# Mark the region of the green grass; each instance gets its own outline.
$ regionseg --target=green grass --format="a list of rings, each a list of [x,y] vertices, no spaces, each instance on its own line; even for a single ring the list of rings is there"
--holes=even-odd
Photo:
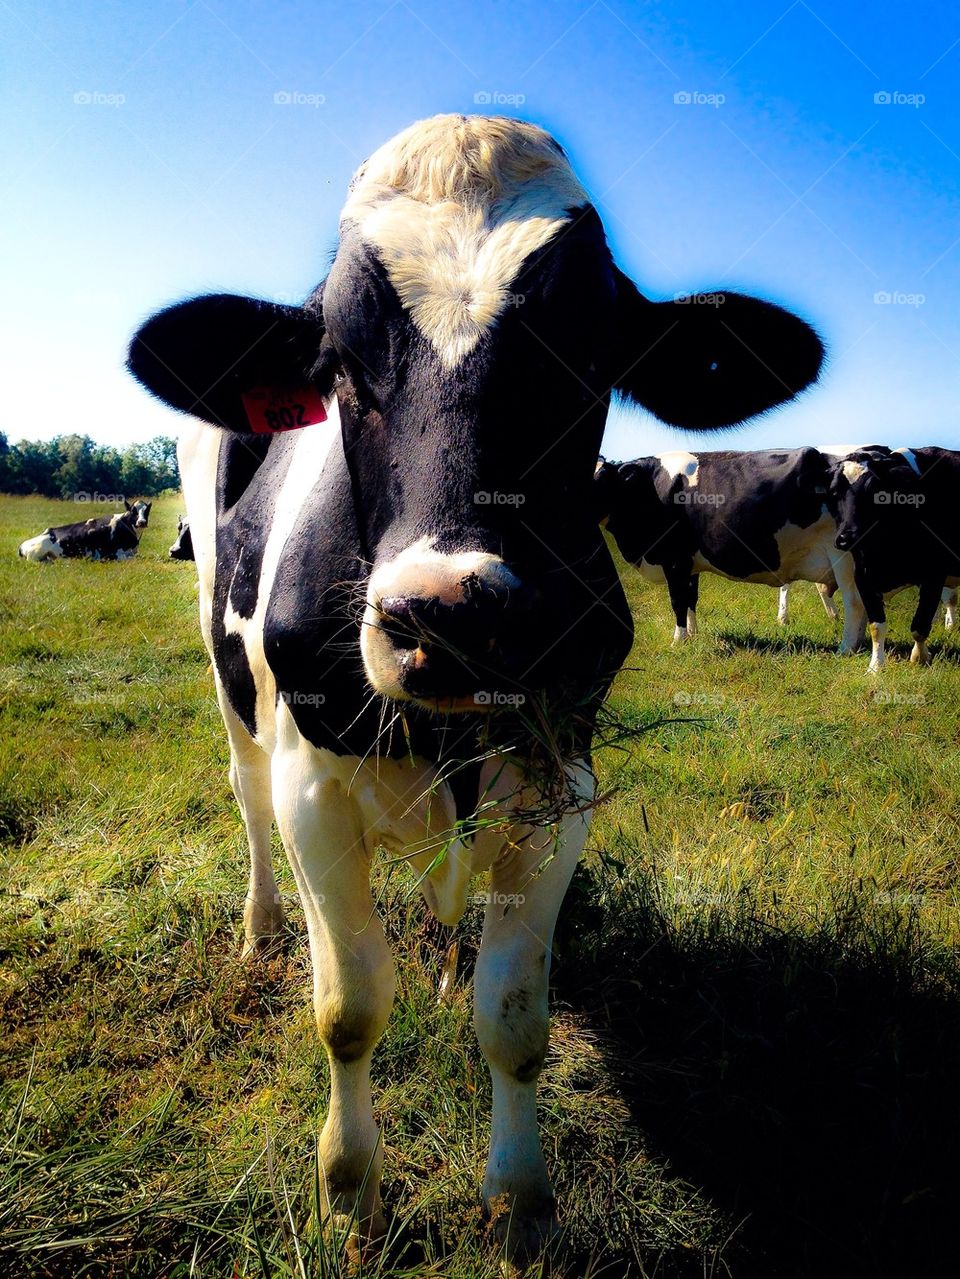
[[[666,593],[629,577],[638,643],[613,695],[617,714],[638,726],[670,720],[598,760],[606,802],[558,928],[553,1043],[541,1084],[544,1144],[561,1199],[568,1276],[929,1276],[954,1270],[960,1049],[957,883],[960,644],[934,629],[935,666],[919,671],[905,661],[911,598],[898,596],[890,610],[895,659],[880,680],[865,675],[866,657],[841,658],[813,588],[797,587],[790,631],[777,628],[775,592],[703,579],[700,639],[675,651]],[[256,970],[237,963],[246,872],[243,835],[226,779],[227,750],[197,629],[193,566],[167,561],[179,503],[160,500],[134,562],[26,564],[14,552],[21,538],[90,510],[38,499],[0,499],[0,835],[4,841],[0,900],[0,1272],[6,1275],[336,1276],[340,1263],[317,1231],[312,1147],[325,1107],[326,1065],[313,1029],[303,925],[279,848],[292,932],[287,954]],[[475,908],[454,931],[436,925],[395,876],[385,886],[385,920],[398,957],[398,1003],[374,1061],[375,1103],[386,1141],[385,1199],[393,1222],[390,1244],[371,1279],[426,1275],[463,1279],[497,1275],[477,1209],[490,1103],[487,1076],[470,1027],[470,972],[481,920]],[[449,1005],[435,998],[444,955],[453,936],[460,940],[460,981]]]

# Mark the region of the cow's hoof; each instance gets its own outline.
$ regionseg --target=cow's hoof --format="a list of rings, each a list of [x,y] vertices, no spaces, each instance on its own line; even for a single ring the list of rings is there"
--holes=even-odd
[[[269,960],[282,953],[285,948],[284,936],[280,933],[261,935],[245,938],[240,951],[240,962],[257,962]]]
[[[382,1212],[377,1212],[369,1222],[365,1223],[362,1230],[358,1229],[355,1216],[335,1215],[328,1231],[328,1237],[333,1245],[341,1251],[348,1274],[369,1273],[381,1255],[386,1242],[387,1226]]]
[[[559,1225],[555,1214],[531,1217],[518,1217],[512,1213],[494,1222],[492,1235],[501,1249],[500,1264],[501,1272],[506,1279],[517,1279],[535,1264],[537,1276],[554,1274],[553,1246],[559,1237]]]
[[[283,951],[285,944],[285,921],[282,911],[270,912],[249,905],[244,917],[244,940],[240,954],[241,961],[256,961],[272,958]]]
[[[929,650],[926,646],[915,643],[911,653],[910,659],[911,663],[919,665],[929,665],[932,661],[932,656]]]

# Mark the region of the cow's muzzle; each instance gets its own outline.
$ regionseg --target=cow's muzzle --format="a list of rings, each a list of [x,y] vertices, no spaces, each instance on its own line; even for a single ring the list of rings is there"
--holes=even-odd
[[[432,557],[391,565],[371,579],[361,636],[361,648],[368,678],[377,691],[392,698],[417,701],[437,711],[481,711],[517,703],[533,624],[533,595],[496,557],[474,553]]]

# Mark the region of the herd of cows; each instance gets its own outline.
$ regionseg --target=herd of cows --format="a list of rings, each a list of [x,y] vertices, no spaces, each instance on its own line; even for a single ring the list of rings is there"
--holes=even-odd
[[[616,392],[683,431],[730,427],[789,400],[817,381],[825,350],[811,326],[778,305],[728,291],[716,307],[651,301],[614,263],[599,215],[555,139],[533,124],[496,117],[445,115],[412,125],[373,154],[355,175],[341,214],[339,246],[325,279],[299,307],[216,293],[160,310],[132,338],[127,367],[154,396],[187,416],[177,451],[199,584],[200,620],[230,747],[230,780],[245,823],[250,862],[243,953],[252,958],[273,946],[285,925],[270,853],[274,822],[296,879],[310,943],[316,1023],[330,1062],[330,1105],[318,1145],[324,1208],[365,1249],[385,1234],[379,1187],[384,1149],[370,1099],[370,1060],[394,1002],[394,963],[370,888],[370,863],[380,848],[410,864],[429,909],[450,926],[465,912],[472,875],[489,874],[483,932],[473,975],[475,1029],[492,1078],[492,1129],[482,1194],[508,1256],[518,1263],[537,1253],[556,1231],[555,1201],[538,1134],[536,1090],[549,1039],[548,998],[551,944],[558,911],[588,834],[597,789],[590,756],[598,711],[632,644],[633,620],[600,523],[639,570],[667,581],[679,638],[691,632],[700,572],[781,586],[805,577],[845,596],[845,648],[855,647],[863,610],[873,626],[875,669],[883,662],[884,594],[918,584],[914,655],[921,661],[939,593],[960,574],[953,528],[958,456],[939,449],[673,454],[622,464],[597,463],[611,395]],[[49,529],[21,548],[61,546],[72,535]]]
[[[841,653],[859,648],[869,621],[872,644],[870,672],[880,671],[885,659],[885,597],[911,586],[920,588],[912,624],[912,662],[929,663],[928,638],[940,600],[945,603],[947,627],[953,626],[960,575],[960,453],[938,447],[900,448],[875,446],[747,452],[667,453],[621,464],[599,461],[595,476],[597,514],[626,558],[648,579],[666,583],[675,616],[675,643],[685,639],[695,631],[699,573],[780,587],[779,621],[787,622],[789,583],[803,580],[818,584],[827,613],[836,616],[831,597],[839,589],[844,611]]]
[[[679,450],[619,463],[599,459],[594,480],[595,513],[624,556],[648,580],[666,584],[675,617],[675,644],[696,634],[700,573],[780,588],[778,622],[788,623],[790,583],[815,582],[829,618],[838,618],[832,597],[839,591],[843,605],[842,654],[860,648],[869,622],[872,644],[870,672],[878,672],[885,662],[885,597],[912,586],[920,589],[912,627],[912,662],[930,662],[927,642],[939,602],[944,602],[946,629],[954,626],[960,570],[960,517],[953,496],[960,485],[960,453],[934,447],[911,449],[875,446],[691,453]],[[152,505],[138,500],[119,513],[46,530],[21,544],[19,555],[36,561],[83,556],[106,560],[133,557]],[[189,519],[180,515],[170,559],[194,560]]]

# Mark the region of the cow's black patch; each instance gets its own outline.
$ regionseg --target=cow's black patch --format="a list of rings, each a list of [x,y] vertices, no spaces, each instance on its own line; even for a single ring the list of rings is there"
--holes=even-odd
[[[242,620],[251,618],[256,608],[258,587],[266,541],[275,511],[275,503],[288,468],[292,451],[291,436],[281,436],[249,439],[238,435],[224,435],[220,450],[217,478],[216,558],[212,615],[212,641],[215,664],[231,705],[251,735],[256,735],[256,686],[241,636],[225,630],[225,616],[228,605]]]

